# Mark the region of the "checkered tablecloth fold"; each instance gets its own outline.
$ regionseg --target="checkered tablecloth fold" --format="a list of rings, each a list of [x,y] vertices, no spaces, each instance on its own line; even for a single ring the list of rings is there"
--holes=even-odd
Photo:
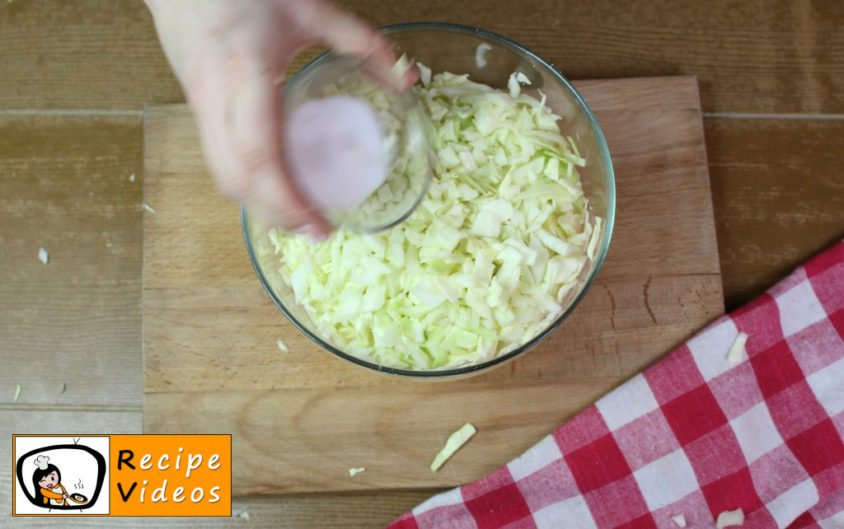
[[[795,528],[844,529],[844,241],[840,241],[745,307],[719,319],[643,373],[639,374],[563,425],[517,459],[483,479],[431,498],[392,523],[388,529],[544,529],[677,528],[671,517],[683,513],[689,528],[714,527],[719,512],[741,508],[746,516],[743,528]],[[740,332],[747,334],[746,353],[736,364],[727,360],[727,353]]]

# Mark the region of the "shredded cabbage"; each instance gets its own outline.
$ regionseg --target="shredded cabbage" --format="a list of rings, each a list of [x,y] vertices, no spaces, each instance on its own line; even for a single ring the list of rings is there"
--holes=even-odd
[[[727,527],[739,526],[743,525],[745,518],[744,511],[740,508],[732,511],[725,511],[720,513],[717,518],[716,523],[717,529],[723,529]]]
[[[452,368],[484,361],[525,344],[561,314],[588,258],[592,258],[600,229],[600,218],[590,222],[578,170],[586,164],[573,139],[561,135],[557,117],[542,100],[521,92],[521,86],[530,83],[521,72],[511,76],[507,93],[469,80],[467,76],[444,72],[432,76],[424,65],[419,65],[422,83],[414,89],[433,123],[432,146],[435,178],[424,201],[406,221],[389,230],[369,235],[340,230],[323,243],[273,229],[269,233],[280,275],[314,323],[317,334],[347,352],[380,365],[417,370]]]
[[[732,365],[736,365],[742,362],[746,355],[746,350],[745,348],[748,337],[747,333],[739,332],[737,335],[726,356],[727,362]]]
[[[447,440],[444,446],[436,455],[430,466],[432,472],[438,471],[442,466],[448,460],[477,433],[477,429],[470,423],[466,423],[459,429],[451,434]]]
[[[352,477],[356,476],[358,474],[362,473],[366,471],[366,467],[353,467],[348,469],[349,476]]]
[[[486,53],[492,50],[492,48],[489,44],[485,43],[480,43],[476,49],[475,54],[475,61],[477,69],[482,69],[486,67],[487,63],[486,57]]]

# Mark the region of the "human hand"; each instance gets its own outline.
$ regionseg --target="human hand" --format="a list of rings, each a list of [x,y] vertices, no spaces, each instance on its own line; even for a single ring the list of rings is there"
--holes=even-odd
[[[389,42],[373,28],[325,0],[146,0],[153,15],[163,49],[181,84],[198,123],[203,149],[212,174],[223,194],[246,204],[250,211],[284,228],[317,237],[326,236],[332,228],[304,198],[286,172],[282,149],[283,141],[282,106],[280,84],[291,61],[300,51],[314,44],[324,44],[338,53],[366,57],[389,70],[395,62]]]

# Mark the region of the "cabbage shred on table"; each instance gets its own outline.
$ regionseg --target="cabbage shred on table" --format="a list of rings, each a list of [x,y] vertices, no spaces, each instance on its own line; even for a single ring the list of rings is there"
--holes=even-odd
[[[469,80],[467,75],[427,74],[416,91],[432,120],[435,177],[428,194],[411,217],[397,227],[373,235],[339,231],[323,244],[273,229],[269,233],[282,278],[315,323],[317,334],[346,352],[384,366],[421,370],[449,368],[481,362],[513,349],[530,340],[558,316],[587,259],[586,250],[593,232],[577,169],[586,165],[572,140],[561,135],[557,117],[541,100],[513,89],[511,80],[509,94]]]

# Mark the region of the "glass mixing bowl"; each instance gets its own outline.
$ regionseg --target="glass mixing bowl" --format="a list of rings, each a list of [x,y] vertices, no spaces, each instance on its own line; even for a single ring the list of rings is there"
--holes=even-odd
[[[379,372],[423,379],[439,379],[477,373],[505,363],[532,349],[564,322],[582,299],[597,275],[607,254],[614,225],[615,207],[615,186],[613,168],[604,135],[595,117],[577,90],[554,66],[517,42],[491,32],[472,27],[445,23],[408,23],[383,27],[382,31],[394,44],[397,55],[403,54],[430,67],[434,73],[447,71],[457,74],[469,74],[470,79],[506,91],[508,79],[513,72],[522,72],[531,82],[522,91],[535,96],[540,89],[547,97],[547,105],[562,118],[560,125],[563,134],[574,137],[587,164],[580,172],[583,189],[589,204],[590,215],[602,217],[603,221],[594,258],[587,261],[577,280],[562,304],[565,310],[556,319],[521,346],[494,358],[475,364],[440,370],[413,370],[382,366],[354,356],[319,335],[313,322],[304,309],[295,302],[293,293],[278,274],[278,259],[267,234],[270,227],[253,220],[244,209],[241,213],[243,230],[249,257],[262,284],[274,303],[297,328],[324,349],[350,362]],[[321,61],[327,60],[328,55],[322,55],[302,70],[307,71]]]

